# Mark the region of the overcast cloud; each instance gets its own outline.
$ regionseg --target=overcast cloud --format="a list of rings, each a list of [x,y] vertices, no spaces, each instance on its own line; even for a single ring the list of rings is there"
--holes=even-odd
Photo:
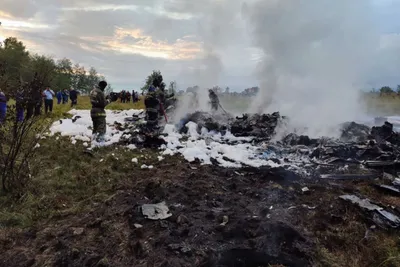
[[[238,90],[260,84],[262,80],[256,70],[265,53],[278,50],[279,44],[270,51],[257,35],[263,35],[263,30],[259,26],[255,29],[244,8],[251,12],[258,7],[268,9],[268,3],[275,0],[142,0],[0,0],[0,20],[2,24],[0,31],[0,40],[10,36],[15,36],[22,40],[31,51],[51,55],[57,58],[66,57],[87,67],[94,66],[117,90],[139,88],[148,74],[154,69],[160,69],[166,81],[176,80],[181,90],[192,85],[210,86],[216,84]],[[345,13],[346,19],[351,18],[354,11],[354,25],[362,21],[373,21],[377,32],[376,39],[378,51],[374,63],[360,82],[366,86],[393,85],[400,83],[400,19],[400,0],[386,1],[371,0],[373,5],[369,6],[363,5],[359,10],[356,4]],[[270,12],[255,14],[260,16],[271,15],[265,28],[274,27],[272,18],[279,21],[279,17]],[[291,61],[281,62],[281,66],[288,67],[301,71],[302,66]],[[290,37],[269,30],[264,34],[273,34],[290,43]],[[330,3],[330,12],[341,12],[340,7],[336,9]],[[335,47],[335,40],[323,39]],[[323,4],[318,4],[318,8],[324,13]],[[353,25],[349,21],[345,21],[344,26]],[[356,26],[361,30],[367,31],[370,29]],[[282,60],[297,58],[284,56]],[[285,32],[292,28],[281,27]],[[330,31],[326,29],[320,26],[319,30]],[[317,38],[325,36],[323,31]],[[318,64],[317,60],[308,64]],[[345,30],[347,38],[350,31]]]

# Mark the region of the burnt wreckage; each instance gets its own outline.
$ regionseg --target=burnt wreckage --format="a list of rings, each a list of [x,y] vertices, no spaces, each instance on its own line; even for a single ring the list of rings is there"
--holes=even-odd
[[[235,144],[239,142],[248,143],[258,147],[260,151],[259,157],[270,160],[278,164],[282,164],[280,168],[266,166],[257,169],[261,171],[281,170],[285,168],[288,172],[286,176],[293,175],[297,170],[284,167],[296,165],[304,171],[302,176],[306,179],[313,178],[326,181],[337,180],[370,180],[372,185],[385,193],[400,195],[400,183],[397,174],[400,168],[400,134],[395,132],[391,123],[384,121],[382,126],[371,127],[353,122],[341,124],[341,135],[339,139],[323,138],[314,139],[307,136],[290,133],[286,135],[279,141],[271,141],[275,134],[278,127],[284,125],[288,119],[277,112],[270,114],[245,114],[239,117],[234,117],[228,114],[211,114],[200,111],[187,115],[175,126],[183,137],[188,133],[187,123],[192,122],[197,124],[197,131],[200,135],[204,127],[210,132],[220,133],[223,137],[228,131],[236,137],[249,137],[245,139],[239,139],[234,141],[221,139],[220,142],[225,142],[229,144]],[[128,118],[125,125],[116,125],[125,132],[121,139],[124,144],[133,144],[145,147],[159,147],[167,142],[163,138],[162,127],[156,131],[149,132],[143,124],[137,124],[139,117]],[[339,198],[352,203],[367,211],[368,217],[376,224],[383,227],[400,228],[399,210],[391,212],[375,204],[372,208],[364,203],[372,203],[367,199],[351,195],[346,195]],[[386,180],[386,185],[379,178],[383,176],[392,178]],[[299,162],[293,155],[301,156],[301,161]],[[213,164],[219,165],[214,159]]]

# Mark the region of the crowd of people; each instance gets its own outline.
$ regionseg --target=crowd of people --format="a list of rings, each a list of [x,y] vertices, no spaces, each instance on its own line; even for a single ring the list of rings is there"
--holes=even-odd
[[[44,104],[44,110],[45,114],[51,113],[53,110],[54,97],[57,97],[57,104],[66,104],[71,100],[71,107],[77,105],[78,96],[79,92],[74,89],[65,89],[56,93],[48,86],[42,91],[32,92],[29,98],[26,98],[22,92],[22,91],[16,93],[14,97],[15,97],[17,115],[16,113],[17,121],[22,121],[25,114],[28,119],[34,116],[38,116],[42,114],[43,102]],[[7,113],[7,103],[11,97],[7,96],[0,88],[0,124],[5,120]]]
[[[132,99],[132,103],[138,102],[139,101],[139,97],[138,93],[133,90],[132,89],[132,94],[130,91],[122,90],[119,94],[119,98],[122,104],[123,103],[130,103]]]

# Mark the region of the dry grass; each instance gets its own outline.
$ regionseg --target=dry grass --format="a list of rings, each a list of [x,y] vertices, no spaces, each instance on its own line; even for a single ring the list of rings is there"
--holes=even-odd
[[[40,171],[34,176],[28,189],[23,196],[0,195],[0,227],[30,227],[43,220],[50,219],[83,212],[91,208],[94,203],[102,202],[116,192],[116,186],[133,173],[138,172],[142,164],[156,165],[158,161],[156,153],[150,150],[145,153],[146,157],[140,157],[144,154],[138,150],[131,150],[115,147],[101,148],[94,152],[94,157],[84,153],[85,149],[79,142],[73,146],[68,138],[61,138],[57,140],[53,137],[42,140],[41,145],[37,152],[36,164],[39,164]],[[135,164],[130,161],[135,157],[139,159],[139,163]]]

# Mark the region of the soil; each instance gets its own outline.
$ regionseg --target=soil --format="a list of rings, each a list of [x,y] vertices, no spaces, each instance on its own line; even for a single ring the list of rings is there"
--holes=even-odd
[[[211,166],[191,165],[183,161],[159,163],[154,169],[141,170],[128,175],[115,189],[115,195],[101,203],[95,203],[91,212],[86,214],[63,216],[24,231],[9,230],[0,236],[0,258],[1,266],[99,266],[155,266],[175,267],[194,266],[235,266],[257,267],[264,266],[309,266],[318,265],[317,254],[321,245],[333,250],[343,249],[344,240],[338,235],[329,236],[319,241],[320,233],[328,229],[342,227],[349,218],[364,223],[363,214],[356,208],[336,198],[345,191],[355,191],[353,182],[331,185],[326,182],[303,179],[292,173],[281,169],[260,168],[227,169]],[[144,218],[140,208],[142,204],[157,203],[165,201],[173,215],[167,219],[155,221]],[[305,185],[310,190],[302,192]]]

